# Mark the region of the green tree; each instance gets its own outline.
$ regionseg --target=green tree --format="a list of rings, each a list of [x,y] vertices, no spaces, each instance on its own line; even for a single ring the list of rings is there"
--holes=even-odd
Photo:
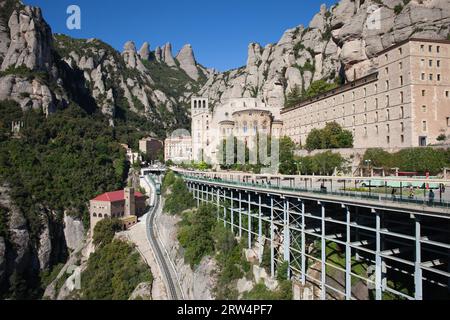
[[[280,163],[279,168],[279,173],[288,175],[296,174],[297,168],[294,157],[295,143],[288,137],[284,137],[280,139],[279,146],[280,157],[279,158]]]
[[[351,132],[343,129],[341,125],[333,121],[326,124],[323,129],[313,129],[308,135],[306,142],[306,149],[310,151],[320,149],[352,148],[353,146],[353,136]]]
[[[102,246],[109,244],[113,239],[116,232],[120,231],[122,226],[120,221],[114,218],[114,219],[107,218],[100,221],[95,225],[93,239],[93,243],[97,246],[101,245]]]

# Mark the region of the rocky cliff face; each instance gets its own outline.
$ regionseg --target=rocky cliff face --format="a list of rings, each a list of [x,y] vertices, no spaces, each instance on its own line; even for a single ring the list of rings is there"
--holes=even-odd
[[[9,185],[3,184],[0,187],[0,204],[2,219],[5,223],[7,227],[7,231],[0,236],[0,296],[4,294],[8,287],[14,274],[27,283],[27,288],[36,289],[34,285],[39,285],[35,281],[41,271],[47,271],[57,262],[64,258],[66,251],[65,241],[61,226],[57,223],[56,224],[54,215],[46,209],[42,208],[38,216],[39,222],[33,221],[34,226],[40,225],[39,229],[30,230],[30,223],[31,216],[22,210],[12,199],[10,195],[11,190]]]
[[[7,99],[12,99],[20,103],[23,109],[41,109],[46,115],[60,107],[64,107],[67,103],[67,97],[61,85],[62,81],[59,76],[52,51],[53,43],[51,29],[45,21],[39,8],[22,5],[19,1],[3,0],[0,5],[5,10],[0,17],[0,100]]]
[[[222,73],[217,73],[210,77],[200,93],[216,102],[222,102],[228,98],[257,96],[270,105],[283,107],[286,95],[296,86],[306,90],[313,81],[323,79],[331,83],[341,74],[346,76],[349,80],[369,74],[373,68],[373,58],[382,50],[411,37],[438,39],[447,38],[449,34],[450,12],[450,0],[343,0],[330,8],[323,5],[307,27],[300,26],[287,30],[276,44],[269,44],[264,47],[252,42],[248,48],[248,61],[245,67]]]

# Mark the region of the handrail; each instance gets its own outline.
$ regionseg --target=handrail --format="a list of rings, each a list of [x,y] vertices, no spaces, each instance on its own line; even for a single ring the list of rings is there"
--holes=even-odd
[[[281,190],[295,192],[305,192],[315,194],[338,196],[342,196],[366,200],[386,201],[394,203],[399,203],[415,205],[423,207],[425,206],[445,209],[450,210],[450,202],[442,200],[430,202],[425,197],[421,200],[396,197],[390,197],[386,195],[378,194],[369,194],[361,192],[347,191],[326,191],[315,188],[308,188],[292,187],[263,184],[258,184],[242,182],[239,182],[221,179],[213,179],[181,174],[189,178],[207,182],[224,183],[232,185],[250,187],[257,187],[262,189],[275,190]]]

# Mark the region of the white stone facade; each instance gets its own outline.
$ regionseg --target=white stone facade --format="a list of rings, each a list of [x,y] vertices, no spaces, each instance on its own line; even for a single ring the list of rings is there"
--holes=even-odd
[[[218,164],[218,153],[221,142],[229,136],[234,136],[243,141],[251,148],[256,134],[264,132],[271,135],[280,137],[282,130],[282,123],[280,119],[280,109],[269,106],[255,98],[243,98],[231,99],[223,104],[210,108],[209,103],[207,98],[193,98],[191,103],[192,125],[193,157],[194,161],[205,161],[212,164]]]

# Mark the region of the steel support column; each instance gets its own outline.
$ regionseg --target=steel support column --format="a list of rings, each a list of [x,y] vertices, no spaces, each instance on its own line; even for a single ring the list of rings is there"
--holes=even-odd
[[[376,300],[382,300],[382,259],[380,254],[381,250],[381,236],[380,232],[381,228],[381,216],[379,211],[376,211],[376,248],[375,271],[375,282]]]
[[[275,277],[275,265],[274,246],[274,210],[273,205],[274,201],[272,197],[271,198],[271,218],[270,233],[270,237],[271,257],[271,276],[272,278]]]
[[[242,193],[243,192],[239,191],[239,237],[241,240],[242,236]]]
[[[351,230],[350,226],[351,220],[351,215],[349,207],[347,205],[346,210],[346,238],[345,269],[345,281],[346,285],[345,286],[346,300],[351,300],[352,296],[351,273],[351,245],[350,247],[351,239]]]
[[[262,263],[262,259],[264,247],[264,245],[262,242],[262,219],[261,194],[259,194],[258,212],[259,221],[258,222],[258,233],[259,251],[259,261],[260,265]]]
[[[419,218],[420,217],[415,217],[415,271],[414,275],[415,291],[415,299],[418,300],[422,300],[423,298],[422,280],[421,255],[421,245],[420,241],[421,237],[421,224]]]
[[[217,219],[219,222],[220,218],[220,190],[218,187],[216,193],[216,197],[217,213]]]
[[[326,234],[325,225],[325,207],[322,203],[318,203],[321,205],[321,300],[326,300],[326,264],[325,265],[326,259],[326,243],[325,238]]]
[[[305,204],[302,200],[301,209],[301,219],[302,223],[301,230],[301,281],[304,286],[306,283],[306,274],[307,270],[306,265],[306,247],[305,228],[306,230],[305,221]]]
[[[251,233],[252,227],[251,222],[252,224],[251,209],[251,196],[249,192],[248,194],[248,225],[247,223],[248,231],[248,248],[251,249],[252,247],[251,239],[252,235]]]
[[[290,278],[290,232],[289,205],[289,201],[286,199],[284,199],[284,251],[284,261],[287,262],[288,266],[287,273],[288,281]]]
[[[226,191],[224,188],[223,193],[223,217],[224,227],[226,227],[226,209],[227,211],[226,206]]]
[[[232,189],[231,191],[231,211],[230,209],[231,217],[231,230],[234,236],[234,193]]]

